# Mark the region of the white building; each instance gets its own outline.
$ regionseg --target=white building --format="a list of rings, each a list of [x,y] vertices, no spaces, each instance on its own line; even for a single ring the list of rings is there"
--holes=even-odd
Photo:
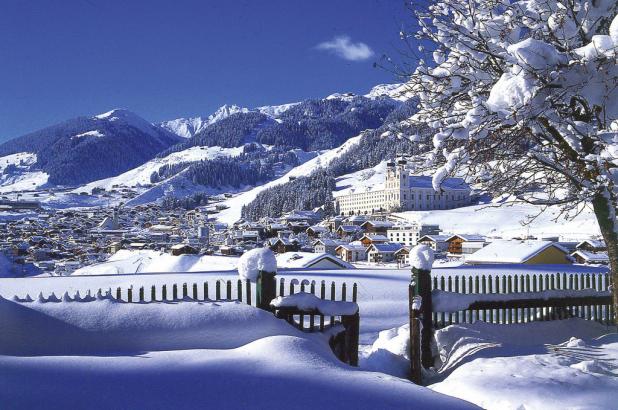
[[[447,178],[442,185],[442,192],[436,192],[432,185],[432,176],[415,176],[410,174],[407,168],[407,160],[399,159],[396,164],[392,162],[387,163],[387,171],[383,189],[371,189],[367,191],[340,196],[335,198],[335,208],[340,215],[368,214],[386,211],[390,212],[403,211],[451,209],[468,205],[470,201],[470,187],[460,178]]]
[[[408,246],[415,246],[421,237],[427,235],[437,235],[440,231],[439,225],[424,225],[414,223],[410,224],[393,226],[392,228],[387,230],[387,235],[389,242],[402,244]]]

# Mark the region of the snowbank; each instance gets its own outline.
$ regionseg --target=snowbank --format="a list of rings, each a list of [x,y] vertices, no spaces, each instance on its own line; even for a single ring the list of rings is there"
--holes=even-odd
[[[239,302],[224,302],[126,303],[109,299],[84,302],[17,302],[0,298],[0,354],[21,355],[63,355],[170,350],[179,349],[226,349],[238,347],[264,337],[275,335],[299,335],[296,330],[283,321],[274,318],[272,314]]]
[[[261,271],[273,273],[276,273],[277,269],[277,261],[274,252],[268,248],[258,248],[245,252],[239,259],[237,268],[239,276],[243,279],[247,279],[253,282],[256,281]]]

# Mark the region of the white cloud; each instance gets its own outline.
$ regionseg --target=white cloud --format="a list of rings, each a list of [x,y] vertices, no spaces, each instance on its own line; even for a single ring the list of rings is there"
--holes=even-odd
[[[349,36],[335,36],[332,40],[320,43],[315,47],[319,50],[323,50],[332,52],[336,55],[346,60],[353,61],[361,61],[366,60],[373,56],[374,54],[373,50],[366,44],[362,42],[353,43]]]

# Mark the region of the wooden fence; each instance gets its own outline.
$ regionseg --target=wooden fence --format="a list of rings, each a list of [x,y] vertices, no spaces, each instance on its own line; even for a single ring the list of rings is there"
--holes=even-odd
[[[466,294],[511,294],[548,291],[553,290],[570,290],[577,291],[585,289],[592,289],[598,291],[606,291],[610,284],[610,273],[598,274],[580,274],[552,273],[547,274],[482,275],[478,276],[449,276],[433,277],[431,283],[431,291],[436,290]],[[589,320],[593,320],[606,325],[613,323],[614,312],[611,300],[587,300],[594,302],[589,304],[584,300],[575,301],[572,305],[550,306],[546,303],[539,306],[514,306],[510,307],[497,305],[492,307],[476,305],[463,311],[453,312],[441,312],[436,309],[432,310],[433,328],[441,328],[452,324],[465,323],[472,323],[478,320],[490,323],[502,324],[523,323],[538,320],[544,320],[561,319],[567,317],[578,317]],[[552,309],[556,307],[561,307],[561,309]]]
[[[608,273],[602,274],[569,274],[565,273],[539,274],[460,276],[451,276],[431,277],[431,271],[412,269],[413,275],[409,290],[411,380],[418,384],[422,384],[422,368],[433,367],[433,359],[431,351],[431,341],[434,329],[454,324],[481,321],[498,324],[510,324],[577,317],[609,325],[614,323],[615,314],[608,290],[611,285],[611,277]],[[437,303],[434,308],[432,294],[440,297],[442,303]],[[462,303],[449,304],[447,298],[464,300]],[[461,294],[469,297],[462,298]]]

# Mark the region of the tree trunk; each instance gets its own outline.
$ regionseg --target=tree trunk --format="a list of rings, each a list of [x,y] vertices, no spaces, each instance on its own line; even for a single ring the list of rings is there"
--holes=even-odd
[[[593,198],[592,204],[601,232],[606,244],[610,264],[613,302],[614,321],[618,326],[618,238],[616,218],[616,208],[608,192],[606,195],[598,194]]]

